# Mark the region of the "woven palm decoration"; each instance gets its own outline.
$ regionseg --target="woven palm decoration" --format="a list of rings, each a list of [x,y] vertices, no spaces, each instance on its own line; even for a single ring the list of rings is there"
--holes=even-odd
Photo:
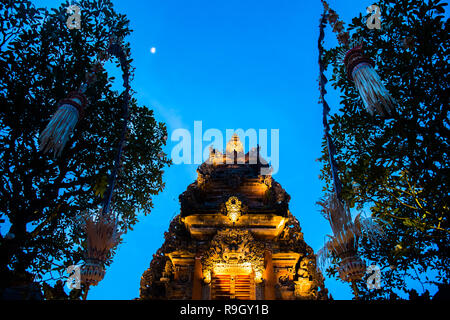
[[[389,92],[384,85],[374,68],[375,65],[373,61],[364,55],[363,46],[357,41],[350,41],[350,37],[349,32],[345,32],[343,25],[343,21],[339,20],[337,12],[331,9],[326,1],[322,0],[325,12],[328,16],[328,21],[337,35],[338,42],[345,48],[344,56],[341,62],[345,65],[348,79],[353,81],[359,93],[364,105],[368,112],[372,115],[376,112],[382,116],[393,115],[395,101],[391,96]]]
[[[332,256],[339,258],[339,275],[342,280],[348,282],[352,282],[359,281],[363,276],[367,267],[358,254],[358,245],[360,236],[364,234],[369,237],[374,241],[380,230],[370,219],[363,219],[358,214],[354,220],[352,219],[349,208],[345,205],[337,198],[336,193],[331,193],[317,203],[322,206],[321,212],[330,224],[333,234],[328,236],[329,239],[318,253],[318,257],[319,265],[324,269]]]
[[[85,263],[81,271],[82,282],[87,286],[83,298],[86,299],[89,290],[89,286],[98,284],[104,278],[105,272],[105,264],[110,255],[112,249],[119,244],[121,234],[118,230],[117,219],[112,213],[111,206],[116,181],[121,169],[121,160],[128,130],[130,90],[129,79],[130,73],[130,69],[125,50],[120,43],[121,40],[111,36],[110,43],[107,54],[118,58],[123,74],[123,87],[125,88],[123,96],[123,123],[119,142],[117,146],[113,169],[108,179],[108,186],[105,192],[103,206],[100,212],[97,216],[87,218],[85,222],[85,227],[87,238],[87,249],[85,255]]]
[[[68,97],[58,102],[58,108],[45,129],[40,136],[40,144],[39,149],[44,152],[52,150],[55,156],[59,156],[67,143],[75,127],[82,115],[87,103],[86,96],[81,91],[77,92],[71,92]]]
[[[339,263],[338,271],[341,279],[354,284],[361,279],[365,272],[366,268],[365,264],[358,254],[358,245],[360,236],[364,234],[372,239],[382,231],[369,219],[362,219],[359,214],[353,221],[349,209],[341,197],[342,183],[337,172],[337,164],[335,158],[335,147],[330,132],[330,127],[328,121],[330,108],[325,98],[326,91],[325,86],[328,81],[324,73],[325,69],[324,62],[324,49],[322,43],[324,39],[324,31],[327,18],[326,9],[320,21],[319,38],[318,42],[320,77],[319,79],[320,101],[323,107],[323,123],[333,186],[334,191],[317,203],[322,206],[321,212],[328,221],[331,227],[333,234],[328,236],[329,239],[318,253],[318,266],[324,269],[327,263],[333,257],[338,259]]]
[[[94,64],[90,71],[86,72],[86,81],[81,85],[79,90],[75,92],[70,92],[66,98],[58,102],[58,108],[48,124],[39,137],[39,150],[45,153],[53,150],[54,156],[60,156],[64,148],[71,136],[75,127],[83,115],[88,103],[85,93],[89,85],[96,81],[96,73],[103,69],[103,62],[109,57],[102,52],[99,56],[98,60]]]
[[[87,249],[85,259],[85,263],[81,269],[81,281],[89,286],[91,285],[95,286],[104,278],[105,272],[105,266],[111,250],[119,244],[121,234],[117,230],[117,224],[115,219],[101,213],[96,218],[92,217],[87,218],[85,222],[85,229],[87,237]]]
[[[353,80],[356,87],[366,108],[372,116],[376,112],[383,116],[392,115],[394,108],[394,101],[383,84],[380,77],[374,69],[374,62],[365,56],[361,45],[348,50],[343,61],[345,65],[347,73],[347,77],[351,80]]]

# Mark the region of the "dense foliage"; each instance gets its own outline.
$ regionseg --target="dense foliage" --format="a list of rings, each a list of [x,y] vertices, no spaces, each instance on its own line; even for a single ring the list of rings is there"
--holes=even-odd
[[[49,12],[44,9],[37,9],[26,0],[16,1],[1,1],[0,6],[0,106],[0,217],[3,221],[0,239],[0,289],[35,282],[42,284],[47,278],[60,279],[66,267],[80,262],[85,239],[84,231],[80,226],[83,215],[99,208],[106,186],[107,176],[111,172],[122,125],[122,95],[112,89],[112,79],[104,69],[97,76],[97,81],[86,91],[90,104],[75,130],[73,136],[58,159],[38,151],[38,138],[56,109],[57,101],[66,97],[69,92],[77,90],[85,79],[85,73],[91,69],[98,54],[106,49],[111,34],[123,39],[130,34],[129,23],[125,16],[115,12],[110,0],[82,0],[78,4],[82,11],[81,29],[69,30],[66,24],[68,2]],[[122,160],[122,167],[113,201],[113,212],[119,216],[119,228],[126,233],[137,221],[137,211],[149,213],[152,207],[152,196],[163,190],[162,169],[170,162],[162,151],[168,133],[164,124],[156,121],[151,110],[132,99],[127,143]],[[124,44],[131,64],[129,44]]]
[[[381,9],[382,19],[381,30],[366,28],[367,15],[356,17],[348,27],[351,36],[363,39],[366,55],[375,61],[377,71],[392,95],[397,100],[396,113],[391,117],[371,116],[365,109],[352,81],[347,79],[343,65],[338,60],[340,46],[327,51],[326,59],[333,87],[341,92],[339,111],[333,115],[330,123],[337,152],[336,157],[343,186],[343,198],[354,208],[368,212],[384,229],[384,237],[376,244],[363,239],[361,254],[370,262],[381,267],[381,290],[368,290],[364,280],[358,286],[362,297],[367,299],[382,298],[396,298],[400,292],[415,294],[408,285],[408,279],[417,279],[423,283],[428,281],[447,284],[450,276],[449,178],[449,71],[448,58],[450,25],[445,16],[445,4],[438,0],[384,0],[376,3]],[[332,189],[326,147],[324,142],[322,160],[323,165],[322,176],[328,191]],[[330,268],[328,273],[336,275],[336,269]]]

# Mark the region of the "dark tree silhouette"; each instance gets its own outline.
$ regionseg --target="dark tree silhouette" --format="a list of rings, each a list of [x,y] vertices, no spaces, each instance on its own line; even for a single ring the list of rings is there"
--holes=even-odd
[[[38,137],[57,108],[57,101],[66,97],[70,91],[76,91],[85,80],[85,75],[92,67],[98,54],[108,48],[111,34],[123,39],[130,34],[129,22],[124,15],[115,12],[110,0],[89,0],[78,2],[82,12],[81,30],[69,30],[66,24],[68,2],[49,12],[43,9],[36,9],[28,0],[15,1],[3,1],[0,5],[0,180],[0,218],[4,220],[0,237],[0,289],[34,283],[43,284],[49,278],[55,280],[62,279],[65,268],[82,260],[85,235],[80,223],[84,214],[99,207],[102,203],[108,176],[112,169],[123,120],[121,93],[112,90],[112,80],[104,69],[97,74],[97,81],[89,87],[86,94],[90,103],[61,156],[57,158],[38,151]],[[130,102],[130,113],[127,143],[122,159],[122,169],[117,181],[112,209],[119,217],[119,228],[126,233],[137,221],[137,212],[150,213],[152,206],[152,197],[163,190],[162,168],[171,163],[162,150],[168,134],[165,125],[155,120],[152,111],[132,98]],[[45,287],[52,298],[58,290],[49,290],[50,281]],[[124,44],[128,58],[131,64],[129,44]]]

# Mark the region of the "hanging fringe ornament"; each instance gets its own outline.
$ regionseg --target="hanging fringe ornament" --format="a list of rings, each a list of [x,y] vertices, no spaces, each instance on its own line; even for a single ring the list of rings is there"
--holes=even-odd
[[[55,156],[59,156],[64,148],[72,133],[74,128],[81,117],[82,117],[84,109],[87,103],[87,100],[84,94],[80,92],[71,92],[66,99],[61,100],[58,104],[59,105],[58,109],[51,119],[44,131],[41,134],[39,139],[40,141],[39,149],[44,152],[47,152],[53,150]]]
[[[103,62],[108,58],[108,54],[101,52],[97,60],[92,67],[90,71],[85,74],[86,82],[82,84],[78,92],[71,92],[66,99],[59,101],[58,108],[45,129],[41,134],[39,138],[40,141],[39,150],[45,153],[53,149],[54,156],[60,156],[61,153],[69,139],[77,123],[83,115],[85,107],[87,106],[87,97],[84,95],[89,85],[97,80],[96,73],[100,72],[103,68]]]
[[[104,278],[105,272],[105,268],[104,266],[108,258],[111,249],[115,247],[120,241],[121,233],[117,232],[117,226],[116,219],[112,218],[100,213],[96,220],[92,217],[87,218],[85,222],[85,228],[87,236],[87,250],[85,259],[85,263],[81,269],[81,278],[82,282],[89,286],[91,285],[95,286]]]
[[[374,69],[374,62],[370,59],[364,56],[362,49],[362,45],[356,45],[355,42],[362,43],[361,39],[357,39],[351,40],[349,32],[344,30],[344,22],[340,20],[338,14],[332,9],[326,1],[322,0],[325,16],[327,13],[328,22],[337,36],[338,42],[345,48],[352,48],[346,52],[344,59],[340,59],[345,65],[348,79],[353,80],[365,107],[372,116],[376,112],[383,116],[393,115],[395,101],[391,96],[389,92],[382,83],[381,79]]]
[[[374,69],[374,62],[363,55],[362,46],[357,46],[347,52],[344,59],[344,64],[346,68],[348,78],[354,81],[356,87],[359,92],[365,106],[371,115],[373,115],[375,111],[384,116],[391,115],[394,109],[394,100],[390,95],[388,91],[383,84],[379,76]]]
[[[343,22],[339,21],[336,13],[330,9],[327,3],[323,0],[324,8],[324,12],[320,21],[318,43],[320,76],[319,80],[320,100],[323,107],[323,122],[327,147],[334,192],[325,196],[318,204],[322,206],[321,212],[328,221],[331,227],[333,234],[321,249],[317,253],[318,267],[324,270],[329,262],[331,257],[333,256],[339,259],[339,275],[342,280],[353,283],[353,285],[362,278],[366,270],[366,266],[363,260],[358,256],[358,247],[359,237],[363,234],[372,241],[376,241],[377,237],[381,234],[381,229],[369,219],[362,219],[358,214],[354,220],[352,219],[349,208],[341,199],[342,183],[339,177],[335,157],[335,147],[330,134],[330,127],[328,121],[328,117],[330,108],[325,99],[326,90],[325,86],[328,81],[324,73],[325,71],[323,41],[325,36],[324,31],[327,19],[327,12],[330,11],[330,21],[335,23],[334,29],[339,29],[344,36],[338,38],[340,41],[348,43],[348,33],[342,33],[343,26]],[[358,60],[350,60],[356,63],[353,67],[359,66],[364,63],[370,63],[370,60],[360,58],[358,65]]]

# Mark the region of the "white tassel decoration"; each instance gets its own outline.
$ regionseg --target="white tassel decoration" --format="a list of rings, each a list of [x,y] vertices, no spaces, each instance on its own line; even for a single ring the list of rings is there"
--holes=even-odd
[[[344,59],[344,63],[346,67],[348,78],[353,80],[357,89],[368,112],[372,115],[376,112],[383,116],[391,115],[394,109],[395,101],[383,84],[380,77],[373,68],[374,65],[373,61],[364,56],[362,50],[362,46],[357,46],[347,52]]]
[[[40,141],[39,149],[45,153],[52,150],[55,156],[59,156],[67,143],[81,115],[82,110],[86,104],[86,98],[80,93],[71,93],[67,99],[62,100],[59,104],[59,108],[53,116],[45,129],[41,134],[39,139]]]
[[[359,92],[365,106],[372,116],[376,110],[380,115],[385,116],[391,114],[394,107],[394,101],[381,81],[379,76],[370,64],[366,63],[363,63],[356,66],[353,71],[352,75],[355,85]]]

